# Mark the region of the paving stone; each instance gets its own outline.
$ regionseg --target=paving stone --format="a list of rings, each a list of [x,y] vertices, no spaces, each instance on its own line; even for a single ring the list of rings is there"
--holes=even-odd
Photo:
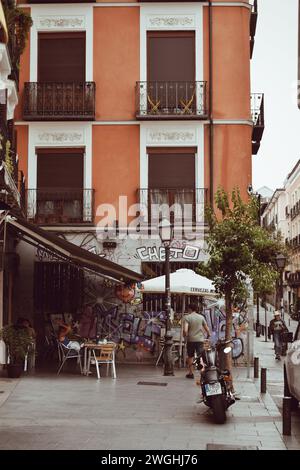
[[[204,404],[195,404],[199,397],[199,388],[184,379],[184,370],[176,371],[175,377],[163,378],[161,369],[131,366],[119,368],[117,381],[105,378],[100,381],[71,374],[46,375],[22,378],[14,387],[13,392],[0,408],[0,449],[16,448],[21,449],[123,449],[206,449],[207,443],[232,445],[276,445],[281,448],[285,446],[276,427],[276,418],[272,417],[261,400],[255,384],[246,378],[246,370],[239,369],[236,387],[246,399],[239,401],[227,411],[227,424],[221,426],[214,423],[212,413]],[[137,381],[164,381],[169,383],[166,387],[137,386]],[[271,442],[264,440],[270,433],[277,438]],[[270,409],[275,413],[274,405],[268,402]]]

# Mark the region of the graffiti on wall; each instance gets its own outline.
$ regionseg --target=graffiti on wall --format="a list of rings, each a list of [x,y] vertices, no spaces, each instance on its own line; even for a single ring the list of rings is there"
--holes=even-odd
[[[248,323],[247,314],[238,312],[233,314],[233,319],[232,342],[233,347],[232,354],[233,359],[236,360],[244,354],[244,347],[245,335],[248,327]],[[204,310],[204,314],[209,328],[211,332],[211,341],[214,346],[218,340],[225,340],[226,315],[221,309],[213,307],[215,308],[208,308]]]
[[[127,304],[125,305],[120,300],[116,298],[114,285],[110,286],[105,282],[98,281],[100,279],[91,275],[86,277],[85,282],[85,292],[86,304],[81,315],[80,326],[80,335],[83,337],[96,338],[97,336],[109,339],[117,343],[118,347],[117,351],[122,353],[125,358],[129,349],[134,349],[136,358],[141,361],[145,352],[154,354],[155,346],[164,326],[165,318],[165,312],[143,312],[139,306]]]
[[[142,261],[157,261],[157,262],[165,260],[165,247],[159,247],[153,246],[149,247],[143,246],[137,248],[135,257],[136,257]],[[170,247],[170,258],[173,262],[173,260],[183,259],[189,261],[194,261],[198,260],[201,251],[199,247],[192,246],[187,244],[184,248]]]
[[[98,330],[101,337],[106,337],[123,346],[135,346],[140,349],[153,353],[155,348],[155,336],[160,338],[161,329],[164,325],[165,319],[165,312],[143,312],[139,315],[132,313],[123,313],[116,307],[108,311],[104,311],[96,305],[95,308],[95,312],[98,318]]]

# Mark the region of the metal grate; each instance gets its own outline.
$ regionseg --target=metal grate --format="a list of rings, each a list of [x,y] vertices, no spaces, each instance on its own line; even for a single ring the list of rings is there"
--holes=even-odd
[[[142,385],[157,386],[165,386],[169,385],[167,383],[157,382],[145,382],[141,381],[136,384],[138,385]]]

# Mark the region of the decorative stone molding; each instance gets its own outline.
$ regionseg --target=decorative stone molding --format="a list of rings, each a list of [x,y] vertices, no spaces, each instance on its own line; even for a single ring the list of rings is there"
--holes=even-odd
[[[37,29],[42,30],[81,30],[85,29],[86,24],[85,16],[42,16],[38,18],[37,25]]]
[[[45,144],[50,145],[48,144],[59,145],[75,145],[84,144],[84,131],[72,131],[68,132],[64,131],[65,132],[54,131],[56,132],[42,132],[38,134],[38,143]]]
[[[180,27],[182,29],[195,29],[195,15],[185,15],[181,14],[173,15],[159,14],[157,15],[149,15],[147,18],[147,29],[177,29]]]
[[[190,129],[172,130],[155,130],[149,129],[147,132],[147,144],[171,145],[186,144],[191,144],[196,145],[196,129],[188,128]]]

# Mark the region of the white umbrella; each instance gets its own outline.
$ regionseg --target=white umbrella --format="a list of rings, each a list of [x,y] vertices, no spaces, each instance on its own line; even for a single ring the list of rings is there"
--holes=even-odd
[[[195,295],[197,296],[202,295],[206,297],[215,297],[216,293],[212,282],[207,278],[196,273],[190,269],[180,269],[170,274],[170,292],[173,294],[180,294]],[[144,293],[165,293],[165,275],[142,282],[142,284]]]
[[[212,282],[207,278],[196,273],[190,269],[180,269],[170,274],[170,294],[183,294],[183,303],[182,316],[185,311],[185,296],[188,295],[203,296],[207,298],[214,298],[217,296]],[[142,289],[143,293],[165,293],[165,275],[142,282]],[[180,353],[179,364],[181,361],[183,327],[183,322],[181,322],[180,343]]]

